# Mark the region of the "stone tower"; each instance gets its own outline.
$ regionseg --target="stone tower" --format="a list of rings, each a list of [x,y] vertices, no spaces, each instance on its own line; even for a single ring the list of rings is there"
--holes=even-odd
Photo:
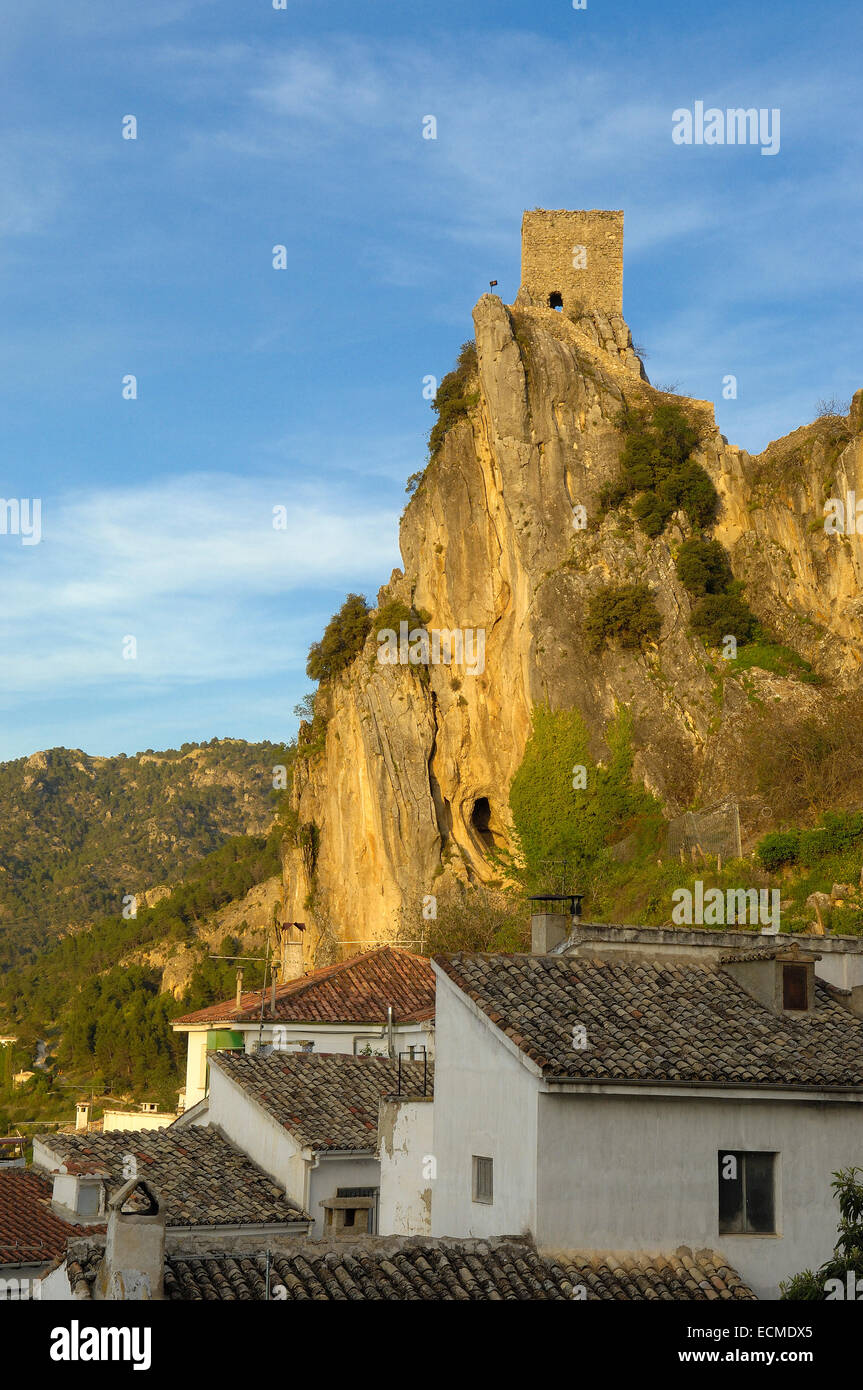
[[[521,288],[517,302],[560,309],[568,316],[596,312],[609,316],[622,314],[623,246],[623,212],[606,210],[577,211],[536,209],[524,213],[522,224],[522,263]]]

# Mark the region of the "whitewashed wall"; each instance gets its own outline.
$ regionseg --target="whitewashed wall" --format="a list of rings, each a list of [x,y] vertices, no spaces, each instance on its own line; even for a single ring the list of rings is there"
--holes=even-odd
[[[537,1082],[515,1055],[493,1037],[489,1027],[476,1018],[448,978],[438,975],[436,1011],[436,1052],[433,1153],[437,1172],[432,1191],[432,1233],[436,1236],[490,1236],[535,1230],[536,1219]],[[472,1160],[473,1155],[494,1158],[494,1205],[472,1202]]]
[[[539,1103],[538,1243],[562,1248],[674,1250],[679,1244],[720,1250],[760,1297],[777,1298],[780,1280],[821,1264],[833,1251],[838,1213],[830,1185],[833,1171],[863,1161],[863,1108],[855,1104],[821,1104],[761,1099],[739,1100],[542,1094]],[[718,1234],[718,1154],[722,1150],[777,1151],[777,1236]]]
[[[432,1098],[394,1098],[380,1101],[378,1136],[380,1167],[380,1202],[379,1233],[383,1235],[430,1235],[435,1163],[433,1127],[434,1107]]]

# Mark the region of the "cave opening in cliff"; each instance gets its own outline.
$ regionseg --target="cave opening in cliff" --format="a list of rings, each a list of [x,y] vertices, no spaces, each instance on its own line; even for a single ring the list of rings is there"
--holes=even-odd
[[[491,809],[489,799],[485,797],[478,797],[474,802],[471,814],[471,826],[487,846],[493,847],[494,841],[491,826]]]
[[[548,303],[550,308],[558,310],[562,312],[563,308],[563,298],[561,293],[557,291],[550,292]]]

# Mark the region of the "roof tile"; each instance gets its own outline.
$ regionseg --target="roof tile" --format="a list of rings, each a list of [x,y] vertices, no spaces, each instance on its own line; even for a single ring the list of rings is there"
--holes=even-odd
[[[816,1008],[811,1014],[779,1015],[748,993],[720,964],[645,959],[604,961],[572,956],[487,955],[459,953],[435,958],[436,965],[547,1075],[586,1081],[675,1081],[681,1083],[796,1086],[845,1089],[863,1087],[863,1022],[844,1009],[816,979]],[[574,1047],[574,1025],[586,1028],[586,1047]]]
[[[48,1134],[38,1137],[60,1165],[72,1162],[85,1168],[95,1162],[110,1174],[109,1184],[119,1188],[128,1176],[127,1161],[130,1154],[159,1192],[167,1208],[167,1225],[210,1226],[308,1222],[309,1218],[285,1195],[284,1190],[213,1126],[196,1126],[181,1130],[169,1129],[82,1134]]]
[[[267,1021],[297,1022],[382,1023],[386,1021],[388,1005],[392,1007],[395,1021],[400,1023],[426,1020],[434,1016],[435,982],[432,966],[427,958],[394,947],[383,946],[277,986],[275,1015],[269,1011],[270,991],[264,991],[264,1016]],[[254,1022],[260,1018],[261,991],[243,993],[238,1009],[235,1000],[228,1000],[173,1019],[175,1025],[226,1022]]]
[[[398,1091],[399,1063],[388,1058],[354,1056],[350,1054],[300,1053],[241,1054],[225,1051],[211,1054],[211,1063],[252,1098],[303,1145],[316,1149],[373,1150],[376,1146],[379,1104],[381,1097]],[[402,1093],[422,1093],[424,1077],[423,1062],[402,1062]],[[429,1065],[425,1082],[430,1095],[433,1085],[433,1065]]]

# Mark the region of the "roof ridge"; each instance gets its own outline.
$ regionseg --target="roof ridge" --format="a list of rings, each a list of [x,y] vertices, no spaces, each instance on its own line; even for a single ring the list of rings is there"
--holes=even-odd
[[[429,958],[388,943],[362,950],[344,960],[331,963],[291,980],[280,982],[275,989],[276,1004],[299,999],[307,992],[339,976],[347,974],[368,962],[385,959],[398,963],[424,964],[430,966]],[[242,993],[239,1005],[229,999],[191,1011],[172,1020],[175,1025],[200,1022],[242,1023],[251,1021],[244,1016],[268,999],[270,988],[265,988]],[[427,1007],[424,1003],[420,1008],[413,1008],[408,1011],[409,1018]],[[403,981],[406,988],[416,987],[416,982],[408,978]],[[339,1021],[350,1022],[350,1018]]]

